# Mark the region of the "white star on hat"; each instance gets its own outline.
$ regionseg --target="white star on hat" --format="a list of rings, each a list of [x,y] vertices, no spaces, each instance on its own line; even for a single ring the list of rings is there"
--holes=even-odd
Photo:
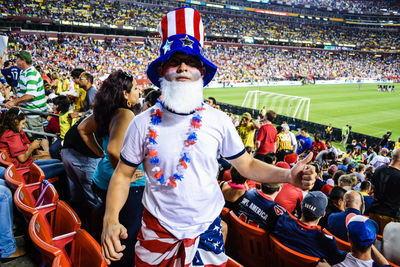
[[[169,42],[171,41],[166,40],[166,42],[163,47],[162,49],[164,50],[164,54],[165,54],[169,51],[171,50],[171,46],[173,43],[173,41]]]
[[[180,39],[178,39],[182,42],[182,46],[185,47],[189,47],[193,49],[192,45],[194,42],[193,40],[189,39],[188,35],[185,36],[187,37]]]

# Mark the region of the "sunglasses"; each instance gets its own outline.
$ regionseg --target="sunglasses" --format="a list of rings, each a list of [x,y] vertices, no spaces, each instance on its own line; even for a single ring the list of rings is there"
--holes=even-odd
[[[121,71],[121,73],[124,77],[129,79],[133,79],[133,76],[131,74],[124,71]]]
[[[174,67],[180,66],[183,62],[184,63],[189,66],[194,67],[200,67],[202,66],[202,62],[198,59],[194,57],[188,57],[186,58],[172,58],[166,62],[166,65]]]

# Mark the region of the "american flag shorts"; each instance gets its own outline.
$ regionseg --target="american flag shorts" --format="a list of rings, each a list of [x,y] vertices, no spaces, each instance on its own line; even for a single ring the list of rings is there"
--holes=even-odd
[[[135,248],[135,266],[205,266],[209,267],[214,266],[226,266],[227,258],[224,247],[222,234],[221,221],[220,217],[217,217],[207,230],[199,236],[193,239],[187,239],[179,240],[175,237],[159,224],[158,220],[145,209],[143,214],[142,225],[138,235],[138,241]]]

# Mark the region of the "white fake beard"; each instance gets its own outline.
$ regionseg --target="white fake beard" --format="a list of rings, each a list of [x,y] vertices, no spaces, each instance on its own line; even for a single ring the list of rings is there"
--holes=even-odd
[[[200,106],[203,101],[203,80],[200,78],[194,82],[190,81],[183,82],[169,81],[164,78],[160,78],[160,82],[162,95],[162,101],[165,106],[170,110],[177,113],[182,113],[186,114],[190,113]]]

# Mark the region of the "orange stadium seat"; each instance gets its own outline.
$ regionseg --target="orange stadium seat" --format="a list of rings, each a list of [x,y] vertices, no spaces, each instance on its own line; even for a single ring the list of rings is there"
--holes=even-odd
[[[45,176],[42,170],[39,166],[34,163],[32,163],[27,171],[23,169],[17,169],[18,172],[22,174],[24,179],[27,185],[28,184],[42,181],[45,177]]]
[[[38,210],[39,212],[34,214],[31,219],[29,225],[29,234],[33,242],[38,249],[42,256],[43,263],[51,265],[55,257],[63,253],[66,256],[70,255],[72,245],[68,245],[74,240],[77,231],[80,229],[81,223],[80,219],[69,205],[63,201],[58,201],[53,207],[53,209],[45,210]]]
[[[66,257],[62,254],[57,256],[56,256],[53,261],[51,266],[54,267],[69,267],[71,266],[69,262]]]
[[[57,192],[53,185],[48,182],[47,180],[43,180],[42,183],[37,183],[26,185],[22,185],[15,190],[14,198],[14,202],[25,218],[29,222],[31,218],[34,214],[38,212],[38,209],[50,210],[59,197]]]
[[[106,267],[107,265],[103,259],[101,253],[101,248],[97,241],[86,231],[82,229],[78,229],[76,233],[74,241],[72,245],[72,249],[71,253],[70,258],[74,267],[84,267],[91,266]]]
[[[11,159],[6,151],[0,150],[0,164],[1,166],[7,168],[10,164],[11,166],[12,162]]]
[[[228,256],[228,260],[226,266],[227,267],[242,267],[244,266]]]
[[[309,256],[298,252],[284,245],[278,241],[275,237],[271,235],[270,237],[272,253],[273,265],[275,267],[285,267],[289,266],[304,267],[308,267],[317,266],[320,259],[316,257]]]
[[[265,230],[248,224],[239,219],[231,210],[226,221],[229,227],[228,234],[228,241],[229,255],[233,255],[237,256],[237,260],[245,266],[271,266],[271,258],[268,234]]]
[[[18,173],[14,165],[12,164],[7,167],[5,172],[4,177],[9,187],[15,191],[18,187],[25,184],[25,182]]]
[[[329,232],[327,229],[323,229],[322,232],[327,235],[334,237],[336,241],[337,245],[339,249],[344,251],[349,252],[351,251],[351,247],[350,243],[337,237]]]

